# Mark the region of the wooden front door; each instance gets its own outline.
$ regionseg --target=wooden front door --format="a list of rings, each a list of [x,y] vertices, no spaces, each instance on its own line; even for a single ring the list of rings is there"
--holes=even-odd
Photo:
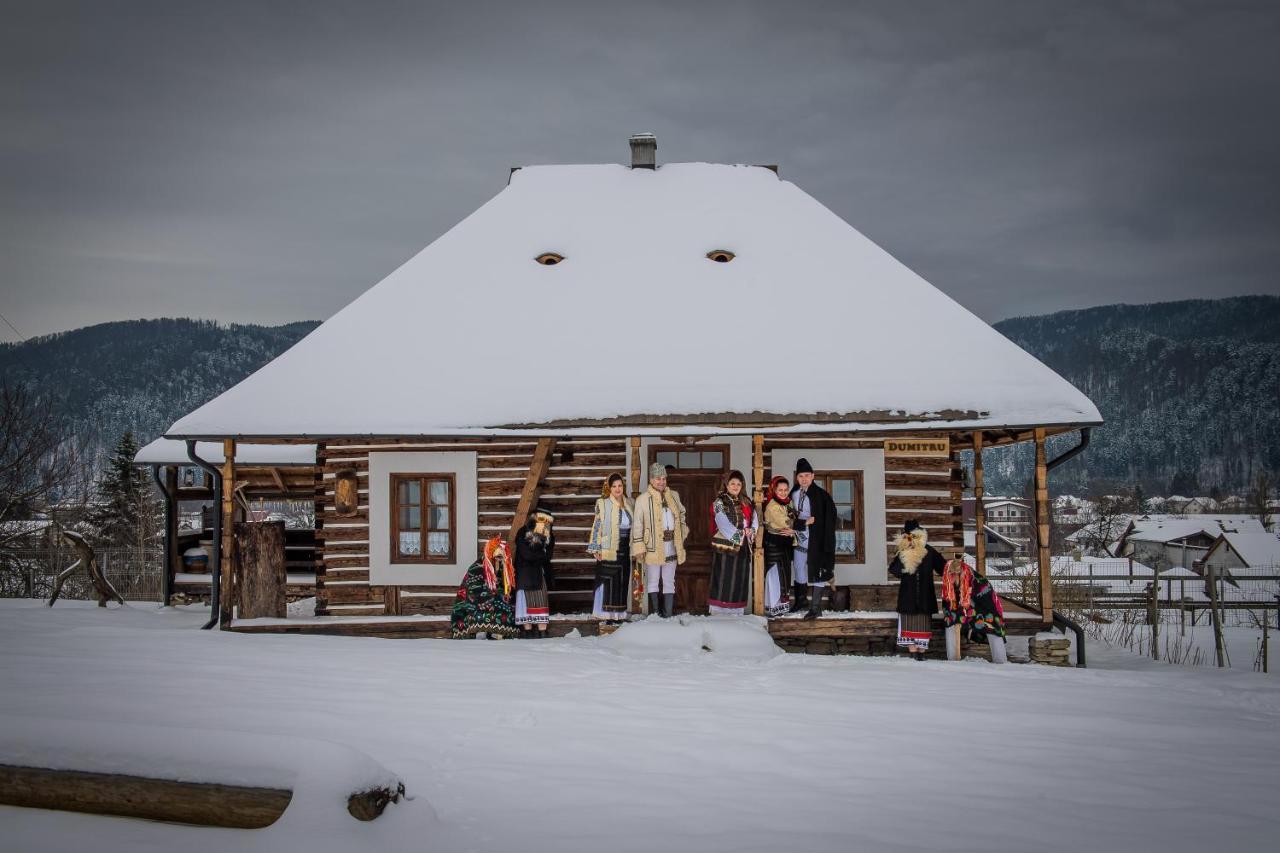
[[[652,445],[649,449],[649,464],[656,462],[668,466],[668,487],[677,492],[686,510],[689,536],[685,544],[686,560],[676,571],[676,612],[707,613],[712,551],[710,543],[712,529],[710,507],[721,487],[729,469],[729,445],[698,445],[691,448],[669,445]]]

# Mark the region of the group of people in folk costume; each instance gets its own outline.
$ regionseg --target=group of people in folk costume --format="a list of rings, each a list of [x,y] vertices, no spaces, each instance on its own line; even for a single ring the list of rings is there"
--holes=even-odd
[[[745,614],[750,590],[754,549],[762,547],[765,559],[764,610],[770,618],[804,610],[804,619],[816,619],[823,611],[823,594],[834,585],[837,515],[832,497],[815,482],[812,466],[803,457],[797,461],[793,484],[781,475],[773,478],[761,513],[747,497],[745,476],[732,470],[710,508],[713,555],[708,602],[712,614]],[[674,614],[676,569],[686,560],[687,514],[678,494],[668,487],[666,466],[651,465],[648,489],[634,500],[627,496],[622,473],[607,476],[595,510],[587,551],[595,558],[592,616],[604,622],[621,622],[629,617],[633,561],[642,565],[649,612],[670,619]],[[933,576],[943,577],[943,613],[947,631],[949,657],[958,650],[959,635],[972,642],[989,642],[993,660],[1005,660],[1003,610],[992,585],[961,559],[948,561],[928,542],[926,530],[915,521],[905,523],[888,571],[899,580],[897,645],[919,661],[927,651],[938,606]],[[454,637],[545,637],[549,621],[548,582],[555,544],[553,512],[538,506],[516,536],[513,553],[499,536],[490,540],[464,577],[452,614]]]

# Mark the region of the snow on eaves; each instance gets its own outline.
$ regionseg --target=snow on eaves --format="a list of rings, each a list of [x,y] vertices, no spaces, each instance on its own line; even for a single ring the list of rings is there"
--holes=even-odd
[[[312,444],[258,444],[238,443],[236,447],[235,460],[239,465],[258,465],[279,466],[314,465],[316,461],[316,446]],[[185,442],[161,437],[142,447],[134,457],[135,463],[141,465],[193,465],[187,454]],[[224,462],[223,448],[219,442],[197,442],[196,450],[198,457],[209,464],[220,465]]]
[[[534,433],[550,422],[719,414],[838,415],[843,423],[819,425],[819,429],[877,428],[877,414],[898,413],[913,425],[984,427],[1099,424],[1100,412],[1083,393],[907,268],[789,181],[762,167],[671,163],[651,172],[613,165],[529,167],[516,171],[503,191],[272,362],[170,427],[171,437],[481,434],[518,424]],[[545,251],[565,256],[558,266],[541,266],[532,260]],[[737,254],[730,263],[714,263],[705,256],[716,248]]]

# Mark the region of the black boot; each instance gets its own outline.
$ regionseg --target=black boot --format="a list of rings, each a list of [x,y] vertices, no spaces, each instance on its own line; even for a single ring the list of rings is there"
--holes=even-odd
[[[912,654],[913,659],[917,661],[924,661],[926,656],[921,652],[917,651]]]
[[[790,612],[795,613],[806,609],[808,605],[807,584],[793,583],[793,599]]]
[[[815,620],[822,614],[822,600],[825,587],[821,586],[817,586],[812,588],[812,595],[807,612],[803,618],[806,620]]]
[[[661,615],[659,603],[660,599],[659,593],[648,593],[648,610],[650,615]]]
[[[674,603],[675,593],[663,593],[663,618],[672,618],[674,615]]]

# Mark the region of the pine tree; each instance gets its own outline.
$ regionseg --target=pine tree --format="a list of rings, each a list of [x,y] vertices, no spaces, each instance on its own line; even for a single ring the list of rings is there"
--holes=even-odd
[[[159,509],[146,474],[133,462],[139,448],[131,430],[127,430],[121,437],[97,485],[97,504],[90,518],[97,531],[96,539],[102,545],[138,548],[148,544],[159,529]]]

